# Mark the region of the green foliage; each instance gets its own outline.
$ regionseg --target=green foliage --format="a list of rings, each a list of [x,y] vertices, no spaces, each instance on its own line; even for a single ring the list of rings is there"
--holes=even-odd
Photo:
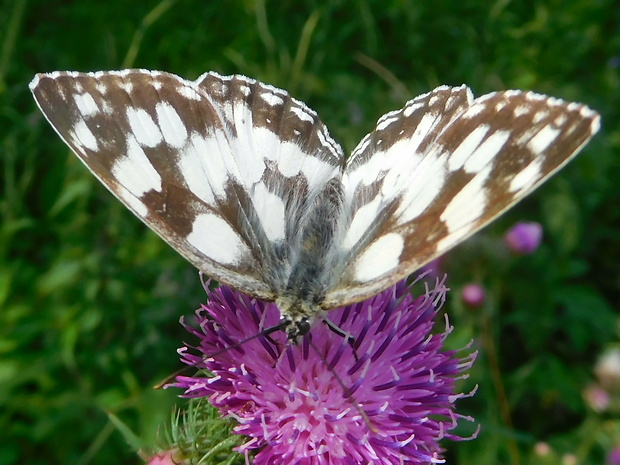
[[[165,451],[174,450],[179,458],[188,460],[192,463],[198,463],[208,465],[227,465],[240,464],[244,462],[244,456],[238,453],[231,453],[231,449],[240,446],[244,441],[243,436],[230,434],[234,426],[234,421],[221,419],[217,410],[208,403],[207,399],[190,399],[183,412],[177,411],[173,412],[169,428],[166,432],[166,439],[159,447]]]
[[[603,114],[603,131],[577,160],[537,193],[496,224],[451,254],[445,263],[453,291],[447,310],[456,331],[448,341],[458,347],[473,339],[481,354],[464,389],[479,385],[477,396],[460,401],[462,411],[480,421],[482,431],[475,442],[447,443],[449,464],[558,463],[567,454],[574,454],[580,464],[597,464],[620,439],[618,410],[597,414],[584,403],[581,392],[595,379],[591,369],[598,355],[618,338],[618,304],[620,300],[620,191],[615,184],[620,177],[620,28],[617,2],[607,0],[529,1],[525,2],[453,0],[290,1],[243,0],[84,1],[17,0],[0,4],[0,431],[0,464],[132,464],[140,461],[121,433],[133,430],[147,446],[156,444],[156,429],[168,418],[177,392],[152,390],[152,386],[179,367],[175,351],[186,337],[177,320],[204,299],[196,272],[107,193],[68,151],[37,110],[26,86],[36,72],[59,70],[93,70],[137,67],[166,70],[192,79],[207,70],[245,74],[284,88],[316,109],[336,137],[349,151],[383,113],[402,106],[407,99],[438,84],[469,84],[477,94],[504,88],[527,88],[590,104]],[[515,257],[505,253],[500,239],[507,227],[521,219],[539,221],[545,227],[545,243],[533,256]],[[459,302],[458,291],[469,280],[484,284],[489,296],[482,310],[467,309]],[[552,446],[548,456],[535,452],[534,445],[542,440]]]

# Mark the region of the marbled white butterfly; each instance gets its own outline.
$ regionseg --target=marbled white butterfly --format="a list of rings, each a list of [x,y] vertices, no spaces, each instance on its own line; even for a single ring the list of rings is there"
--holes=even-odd
[[[599,114],[585,106],[530,92],[514,90],[496,92],[474,99],[469,88],[441,86],[410,101],[400,110],[385,114],[347,159],[315,112],[283,90],[240,75],[224,76],[209,71],[193,82],[162,71],[125,70],[93,73],[57,72],[36,75],[30,86],[37,103],[55,130],[92,172],[128,208],[190,262],[209,275],[253,297],[278,303],[290,341],[308,332],[313,321],[323,316],[326,310],[364,300],[397,282],[476,232],[537,187],[571,159],[599,129]]]

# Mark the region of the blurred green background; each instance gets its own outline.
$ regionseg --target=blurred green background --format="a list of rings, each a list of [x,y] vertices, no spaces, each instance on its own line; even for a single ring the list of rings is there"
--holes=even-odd
[[[85,71],[134,67],[166,70],[193,80],[206,70],[244,74],[286,89],[318,112],[334,136],[349,152],[384,112],[402,107],[406,100],[441,84],[468,84],[477,95],[505,88],[530,89],[590,105],[603,115],[603,129],[579,157],[549,183],[492,226],[450,254],[442,264],[452,291],[446,309],[455,328],[449,347],[462,347],[471,340],[481,354],[463,390],[479,385],[477,396],[459,402],[460,412],[474,416],[482,427],[478,439],[466,443],[446,443],[448,463],[462,465],[535,464],[601,464],[620,441],[620,398],[617,378],[600,380],[593,371],[598,357],[618,344],[620,282],[620,3],[612,0],[523,1],[421,0],[322,1],[201,0],[132,1],[4,0],[0,5],[0,464],[135,464],[141,462],[107,415],[112,413],[150,445],[175,401],[176,391],[154,391],[151,386],[179,367],[175,351],[186,338],[177,319],[192,312],[204,298],[196,271],[121,206],[67,150],[36,108],[27,86],[36,72],[59,70]],[[545,227],[543,246],[531,256],[517,257],[504,250],[501,236],[516,220],[538,221]],[[484,285],[487,301],[479,310],[465,307],[459,291],[468,281]],[[592,391],[608,402],[592,403]],[[461,434],[471,435],[472,425],[465,425]]]

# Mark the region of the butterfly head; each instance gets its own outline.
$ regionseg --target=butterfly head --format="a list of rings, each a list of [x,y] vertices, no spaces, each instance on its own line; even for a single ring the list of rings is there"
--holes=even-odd
[[[289,295],[285,294],[277,299],[276,303],[281,313],[287,337],[290,342],[295,344],[299,342],[299,338],[309,333],[314,321],[324,313],[324,310],[318,305],[302,299],[297,296]]]

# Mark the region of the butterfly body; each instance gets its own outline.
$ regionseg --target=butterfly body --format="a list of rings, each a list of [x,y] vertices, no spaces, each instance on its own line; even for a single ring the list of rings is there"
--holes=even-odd
[[[515,91],[496,92],[474,99],[468,88],[441,86],[408,102],[402,109],[385,114],[347,159],[314,111],[282,90],[243,76],[207,73],[192,82],[168,73],[140,69],[91,73],[59,72],[37,75],[30,86],[37,103],[55,130],[102,183],[142,220],[195,266],[214,278],[256,298],[278,302],[291,341],[304,333],[325,311],[369,298],[458,244],[524,197],[576,155],[599,127],[599,115],[585,106],[529,92]]]

